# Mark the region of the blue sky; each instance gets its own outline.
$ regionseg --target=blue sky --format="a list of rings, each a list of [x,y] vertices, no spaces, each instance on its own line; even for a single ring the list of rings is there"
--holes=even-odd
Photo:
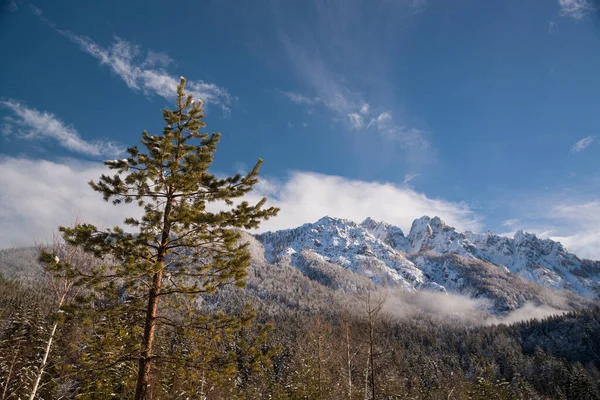
[[[188,88],[205,100],[208,128],[224,134],[213,170],[222,174],[247,170],[259,156],[265,159],[258,195],[267,195],[283,212],[264,229],[292,227],[327,214],[359,220],[369,215],[408,228],[413,218],[435,213],[458,228],[511,234],[519,228],[557,239],[584,256],[600,258],[600,116],[600,5],[590,0],[488,1],[467,0],[291,1],[179,1],[176,6],[164,1],[131,2],[5,1],[0,16],[0,50],[5,56],[0,66],[0,182],[5,210],[0,213],[0,246],[19,245],[39,239],[49,229],[76,215],[115,224],[127,211],[106,208],[84,184],[101,173],[101,159],[118,157],[120,149],[138,143],[142,129],[157,132],[161,129],[161,109],[172,104],[173,87],[181,75],[188,79]]]

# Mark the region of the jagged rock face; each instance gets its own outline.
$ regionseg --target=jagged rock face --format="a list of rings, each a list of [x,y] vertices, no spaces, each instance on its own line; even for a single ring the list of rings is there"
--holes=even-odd
[[[472,243],[470,242],[465,234],[457,232],[454,228],[447,225],[438,217],[431,218],[425,216],[414,221],[407,239],[407,245],[405,249],[408,253],[426,252],[430,252],[438,254],[453,253],[469,256],[475,249]]]
[[[264,244],[267,261],[271,263],[286,262],[298,267],[301,252],[308,252],[324,262],[333,263],[361,275],[367,276],[377,284],[393,284],[411,288],[424,282],[421,271],[399,251],[386,243],[402,243],[403,233],[399,228],[379,224],[366,220],[362,225],[348,220],[329,217],[325,217],[312,224],[305,224],[298,228],[262,234],[256,237]],[[374,231],[368,230],[364,225],[370,226]]]
[[[490,233],[459,232],[454,228],[447,225],[438,217],[424,216],[414,221],[407,237],[400,228],[384,222],[378,222],[369,218],[359,224],[349,220],[330,217],[325,217],[314,223],[309,223],[293,229],[257,235],[257,239],[264,245],[266,258],[269,263],[284,262],[300,268],[300,253],[369,278],[377,284],[396,285],[412,290],[423,290],[450,291],[470,294],[485,295],[485,290],[474,286],[484,281],[471,278],[474,271],[478,270],[472,265],[479,265],[481,271],[497,271],[495,275],[487,274],[485,285],[507,293],[514,291],[514,275],[540,286],[555,289],[564,289],[583,296],[596,297],[600,296],[600,262],[580,259],[568,251],[559,243],[520,231],[512,238],[503,237]],[[448,260],[441,255],[453,255],[453,265],[471,265],[469,268],[448,268]],[[511,300],[505,300],[505,306],[512,308]],[[526,294],[518,293],[515,298],[522,298]],[[504,289],[498,281],[504,281]],[[466,279],[471,284],[465,285]]]
[[[384,222],[377,222],[369,217],[363,221],[360,225],[375,237],[395,249],[404,249],[406,246],[406,238],[401,228],[395,226]]]
[[[482,235],[470,233],[468,235],[478,251],[475,254],[478,258],[502,265],[512,272],[526,279],[544,286],[569,290],[590,297],[598,297],[600,286],[600,262],[580,259],[574,254],[569,252],[558,242],[547,239],[539,239],[536,235],[517,231],[513,239],[502,237],[489,233]]]

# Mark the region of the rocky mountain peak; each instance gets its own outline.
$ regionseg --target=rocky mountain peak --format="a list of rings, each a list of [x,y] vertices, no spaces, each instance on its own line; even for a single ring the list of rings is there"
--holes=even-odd
[[[406,252],[415,253],[427,251],[432,251],[439,254],[443,254],[451,252],[456,252],[463,255],[462,248],[472,246],[465,234],[457,232],[456,229],[446,224],[437,216],[431,218],[428,216],[423,216],[413,222],[409,235],[407,237],[407,245]]]
[[[360,225],[376,238],[382,241],[386,244],[396,249],[404,249],[406,243],[406,239],[401,228],[385,222],[380,222],[376,221],[370,217],[367,217]]]
[[[308,224],[311,225],[315,225],[334,226],[347,225],[352,226],[356,226],[357,224],[353,221],[347,219],[329,216],[328,215],[321,218],[313,224]]]
[[[470,232],[463,233],[448,225],[438,217],[423,216],[412,223],[410,232],[406,237],[399,227],[369,217],[359,224],[347,219],[326,216],[313,223],[309,223],[297,228],[261,234],[256,237],[264,244],[266,259],[270,262],[283,261],[302,266],[303,252],[323,261],[368,277],[376,282],[394,282],[403,286],[415,288],[430,287],[434,284],[446,287],[450,278],[443,265],[436,265],[439,256],[458,256],[465,260],[489,263],[504,273],[512,273],[542,286],[559,289],[566,289],[575,293],[593,297],[600,296],[600,262],[580,259],[565,249],[560,243],[538,237],[534,234],[518,231],[513,238],[496,235],[488,231],[482,234]],[[427,266],[427,273],[412,261],[423,258],[430,260],[423,263]]]
[[[533,234],[527,233],[522,230],[518,230],[514,235],[513,237],[515,244],[519,245],[520,244],[527,241],[535,241],[537,238],[535,234]]]

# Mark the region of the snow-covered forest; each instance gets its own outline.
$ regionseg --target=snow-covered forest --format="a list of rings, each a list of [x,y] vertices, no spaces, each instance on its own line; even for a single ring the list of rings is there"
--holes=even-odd
[[[226,289],[198,304],[194,312],[206,317],[223,311],[234,317],[243,315],[246,304],[250,303],[256,311],[256,318],[241,330],[224,326],[190,332],[174,326],[162,326],[156,345],[161,354],[154,367],[151,390],[153,399],[341,399],[413,399],[594,399],[599,397],[598,355],[600,351],[600,309],[595,309],[548,317],[534,321],[491,325],[446,314],[421,311],[415,305],[411,313],[396,316],[385,304],[394,301],[377,290],[370,294],[344,295],[290,269],[272,272],[255,264],[249,270],[249,286],[245,289]],[[3,271],[29,271],[29,279],[0,279],[0,370],[2,399],[28,398],[36,381],[54,325],[58,325],[36,397],[43,399],[76,398],[94,399],[131,398],[134,394],[137,365],[134,349],[139,331],[134,328],[136,321],[126,316],[116,318],[101,312],[101,305],[93,312],[82,312],[72,303],[57,315],[56,287],[40,271],[36,258],[37,249],[3,251],[0,258]]]

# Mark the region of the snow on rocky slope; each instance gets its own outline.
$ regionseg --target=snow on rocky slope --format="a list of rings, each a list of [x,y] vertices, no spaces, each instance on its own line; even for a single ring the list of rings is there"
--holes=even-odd
[[[580,259],[565,249],[560,243],[547,239],[541,239],[532,234],[517,232],[513,238],[502,237],[490,233],[480,234],[469,232],[462,233],[444,223],[440,218],[424,216],[414,221],[409,234],[405,236],[399,227],[368,218],[360,224],[346,219],[325,217],[314,223],[308,223],[294,229],[265,233],[255,236],[264,245],[266,262],[290,264],[300,269],[305,267],[307,257],[365,276],[375,283],[403,287],[410,290],[423,290],[448,291],[491,298],[497,302],[496,309],[512,309],[534,298],[547,304],[556,292],[550,289],[564,289],[575,294],[593,298],[600,297],[600,262]]]
[[[456,254],[466,257],[488,261],[528,280],[546,287],[569,290],[584,296],[593,297],[600,295],[600,262],[580,259],[574,254],[569,252],[558,242],[548,239],[542,239],[533,234],[517,231],[513,238],[502,237],[489,232],[482,235],[470,232],[460,233],[437,218],[422,217],[414,222],[407,238],[406,251],[411,253],[420,252],[440,254]]]
[[[333,263],[359,274],[369,277],[376,283],[390,283],[410,288],[424,284],[422,271],[418,268],[401,253],[387,243],[393,243],[392,239],[395,233],[399,238],[403,238],[402,232],[399,228],[378,224],[372,226],[373,231],[368,230],[363,224],[357,224],[349,220],[329,217],[324,217],[315,223],[303,225],[299,228],[267,233],[257,236],[265,247],[265,255],[268,262],[273,263],[286,261],[296,266],[302,252],[308,252],[325,262]],[[375,221],[366,220],[366,226]]]

